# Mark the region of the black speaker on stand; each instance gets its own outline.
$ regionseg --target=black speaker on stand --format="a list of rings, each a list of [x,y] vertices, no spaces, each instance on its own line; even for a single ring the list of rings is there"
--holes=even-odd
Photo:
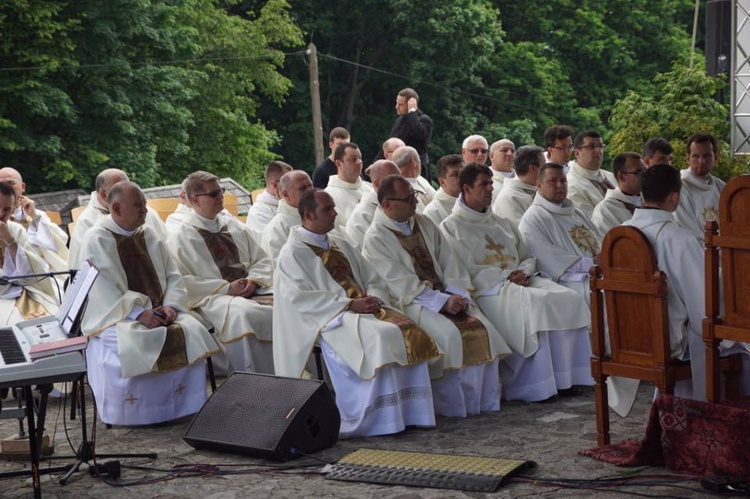
[[[705,47],[706,69],[707,74],[713,76],[720,74],[726,74],[730,73],[732,55],[731,50],[732,31],[731,14],[733,1],[729,0],[709,0],[706,4],[705,33]]]
[[[324,382],[316,380],[289,378],[245,372],[235,372],[227,378],[211,396],[196,415],[183,436],[184,440],[194,448],[230,453],[234,453],[283,461],[329,448],[337,442],[340,425],[340,416],[330,391]]]

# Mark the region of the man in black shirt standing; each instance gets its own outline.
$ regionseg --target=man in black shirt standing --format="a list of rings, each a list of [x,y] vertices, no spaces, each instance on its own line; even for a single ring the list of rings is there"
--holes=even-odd
[[[312,175],[313,186],[324,190],[327,186],[330,175],[337,175],[337,169],[333,158],[336,147],[341,143],[345,143],[350,142],[350,135],[348,130],[342,127],[334,127],[329,134],[329,146],[331,150],[330,156],[324,159],[321,163],[317,165]]]
[[[398,116],[394,122],[389,136],[400,138],[408,146],[414,147],[419,152],[422,168],[422,176],[427,179],[431,179],[428,151],[432,133],[432,119],[418,108],[419,97],[415,90],[407,87],[398,93],[395,107]],[[382,158],[382,150],[378,158]]]

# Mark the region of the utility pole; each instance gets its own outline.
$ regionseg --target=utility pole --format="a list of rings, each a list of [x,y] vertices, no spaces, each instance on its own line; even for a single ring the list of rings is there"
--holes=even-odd
[[[315,163],[316,165],[322,162],[324,158],[324,148],[322,124],[320,96],[319,87],[317,50],[314,43],[309,43],[307,53],[309,57],[309,73],[312,114],[314,138],[315,156]]]

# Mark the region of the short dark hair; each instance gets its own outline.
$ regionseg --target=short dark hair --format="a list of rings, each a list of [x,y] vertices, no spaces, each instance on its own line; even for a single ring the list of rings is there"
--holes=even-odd
[[[264,179],[268,185],[269,178],[276,176],[280,177],[281,176],[288,171],[293,170],[293,167],[287,163],[279,160],[276,160],[269,163],[266,167],[264,174]]]
[[[15,203],[15,199],[16,195],[15,191],[12,186],[8,183],[4,182],[0,182],[0,195],[6,196],[10,196],[14,198],[14,205]]]
[[[343,127],[334,127],[329,133],[329,143],[335,141],[333,140],[339,138],[342,139],[349,139],[350,135],[349,131]]]
[[[395,195],[395,191],[397,183],[403,183],[409,185],[409,183],[405,178],[400,175],[393,174],[385,177],[381,180],[377,193],[378,202],[381,206],[386,199],[391,198]]]
[[[584,139],[587,138],[601,139],[601,134],[594,130],[587,130],[578,134],[575,138],[573,143],[574,149],[579,149],[584,143]]]
[[[547,170],[554,169],[564,171],[564,167],[561,164],[553,162],[549,162],[542,165],[542,166],[539,170],[538,175],[538,179],[543,177],[545,174]]]
[[[313,188],[304,192],[301,197],[298,204],[298,212],[303,223],[305,218],[305,213],[310,212],[314,213],[317,209],[317,203],[315,193],[318,192],[324,192],[324,190],[319,188]]]
[[[674,153],[673,149],[670,143],[666,139],[659,137],[649,139],[644,145],[642,156],[647,157],[653,157],[656,152],[661,152],[662,154],[669,155]]]
[[[624,152],[615,156],[612,162],[612,169],[615,176],[619,173],[623,171],[626,167],[628,160],[641,160],[641,156],[639,154],[632,152]]]
[[[463,166],[463,159],[461,155],[455,154],[447,155],[442,157],[437,161],[436,166],[436,174],[437,178],[444,178],[447,174],[449,169],[458,166],[459,168]]]
[[[461,169],[459,173],[459,184],[462,193],[465,185],[473,186],[480,174],[485,174],[492,178],[492,170],[487,166],[477,162],[470,162]]]
[[[340,143],[336,148],[334,152],[334,161],[338,160],[342,160],[345,155],[345,151],[350,148],[359,149],[358,145],[354,143],[350,142],[346,142],[344,143]]]
[[[690,152],[690,148],[692,143],[703,143],[710,142],[712,146],[714,155],[718,155],[718,146],[716,138],[712,135],[707,133],[703,133],[699,132],[692,135],[686,142],[686,152],[689,156]]]
[[[567,125],[553,125],[546,129],[544,135],[544,139],[545,147],[550,147],[554,146],[556,140],[562,140],[569,137],[573,136],[574,132],[573,128]]]
[[[408,99],[413,98],[419,101],[419,97],[417,93],[414,89],[410,88],[406,88],[399,91],[397,95],[400,96],[404,97],[408,100]]]
[[[532,164],[537,164],[540,154],[543,158],[544,149],[540,147],[532,145],[519,147],[515,154],[513,162],[513,167],[517,175],[523,175],[527,174]]]
[[[657,164],[643,171],[640,176],[641,182],[641,193],[645,202],[658,204],[664,202],[671,193],[676,192],[680,192],[682,184],[679,171],[675,167],[665,164]]]

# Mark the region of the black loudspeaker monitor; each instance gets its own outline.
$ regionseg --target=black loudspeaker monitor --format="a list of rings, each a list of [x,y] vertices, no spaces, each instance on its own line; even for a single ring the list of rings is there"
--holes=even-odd
[[[317,380],[289,378],[243,372],[235,372],[226,379],[207,401],[196,415],[183,436],[184,440],[194,448],[266,458],[284,461],[331,447],[337,442],[340,426],[340,416],[330,391],[325,383]]]
[[[732,55],[731,51],[732,29],[731,20],[732,0],[709,0],[706,4],[705,33],[705,43],[706,73],[712,76],[730,72]]]

